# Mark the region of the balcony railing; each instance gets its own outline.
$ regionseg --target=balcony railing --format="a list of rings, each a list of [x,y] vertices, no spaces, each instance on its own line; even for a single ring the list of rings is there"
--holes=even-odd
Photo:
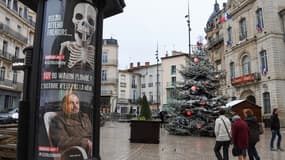
[[[106,61],[102,61],[102,65],[118,65],[118,60],[113,59],[109,59]]]
[[[15,37],[13,38],[25,44],[27,43],[28,39],[20,33],[16,31],[15,32],[12,28],[5,24],[1,23],[0,24],[0,32],[4,32],[2,33],[6,34],[11,37]]]
[[[8,87],[15,90],[20,91],[22,91],[23,85],[23,83],[18,83],[20,82],[15,83],[14,84],[12,80],[4,79],[5,80],[0,80],[0,86],[3,86]]]
[[[101,96],[111,96],[113,92],[111,91],[113,90],[101,90]]]
[[[208,44],[208,49],[210,49],[223,41],[223,36],[220,35],[218,36],[217,37],[210,40]]]
[[[231,84],[234,85],[239,85],[246,84],[251,82],[252,83],[260,80],[261,78],[261,74],[258,72],[254,72],[256,73],[250,73],[252,74],[245,75],[238,77],[232,78],[231,80]]]
[[[104,84],[113,84],[118,82],[118,79],[114,78],[108,78],[105,80],[101,80],[101,83]]]
[[[0,58],[3,58],[7,60],[7,61],[12,63],[12,60],[14,57],[12,54],[6,51],[0,50]]]

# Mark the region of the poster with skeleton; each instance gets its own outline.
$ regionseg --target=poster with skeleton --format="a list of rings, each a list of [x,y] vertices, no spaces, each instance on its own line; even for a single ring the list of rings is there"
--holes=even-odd
[[[41,48],[42,48],[41,85],[39,115],[40,120],[38,134],[38,160],[67,160],[71,159],[82,160],[92,159],[92,135],[93,130],[92,126],[93,106],[92,106],[94,86],[95,46],[96,23],[98,10],[91,0],[49,0],[45,2],[44,19]]]

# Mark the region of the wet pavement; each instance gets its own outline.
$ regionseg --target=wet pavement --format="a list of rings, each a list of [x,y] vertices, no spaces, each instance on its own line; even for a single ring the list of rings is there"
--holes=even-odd
[[[101,128],[101,141],[100,154],[102,160],[214,160],[216,159],[214,154],[213,149],[215,142],[215,138],[202,137],[180,136],[169,135],[164,129],[160,129],[160,144],[153,144],[131,143],[129,142],[130,130],[130,123],[114,122],[106,122],[105,126]],[[260,137],[261,139],[256,147],[260,156],[262,160],[285,160],[285,152],[275,151],[269,151],[269,148],[271,133],[269,129],[265,129],[265,133]],[[231,153],[229,153],[231,160],[237,159],[236,157],[232,157]],[[282,145],[285,149],[285,138],[282,141]],[[282,132],[283,138],[285,135],[285,127]],[[231,152],[232,145],[230,149]]]

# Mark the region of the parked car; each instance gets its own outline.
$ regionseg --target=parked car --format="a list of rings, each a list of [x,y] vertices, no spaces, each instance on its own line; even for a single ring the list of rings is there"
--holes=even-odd
[[[12,108],[7,111],[5,112],[0,112],[0,122],[1,124],[8,123],[13,123],[18,122],[19,114],[19,109],[17,108]]]

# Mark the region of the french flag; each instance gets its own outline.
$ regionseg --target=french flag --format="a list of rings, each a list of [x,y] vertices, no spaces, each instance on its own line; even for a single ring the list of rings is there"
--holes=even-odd
[[[262,70],[262,73],[265,77],[267,73],[267,68],[265,66]]]
[[[263,30],[262,26],[259,24],[257,24],[256,27],[257,32],[262,32]]]
[[[223,13],[225,14],[221,17],[220,22],[223,23],[229,20],[230,19],[230,15],[226,12],[227,13]]]

